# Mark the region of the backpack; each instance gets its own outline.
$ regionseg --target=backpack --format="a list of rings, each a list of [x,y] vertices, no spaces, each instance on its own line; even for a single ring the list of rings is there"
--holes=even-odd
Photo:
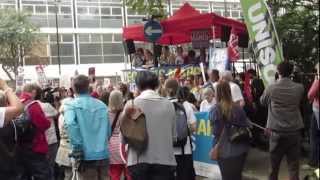
[[[36,133],[36,128],[33,124],[28,111],[29,106],[35,103],[37,103],[37,101],[32,101],[32,102],[26,105],[22,114],[14,120],[12,122],[16,132],[16,137],[18,144],[23,146],[24,147],[32,147],[32,143]]]
[[[138,113],[136,117],[133,117],[133,119],[127,118],[122,121],[120,125],[120,130],[125,142],[127,142],[130,148],[132,148],[140,154],[146,150],[148,145],[148,135],[147,130],[146,119],[145,114],[141,111],[142,112]]]
[[[175,108],[176,120],[176,128],[177,138],[174,142],[174,147],[179,147],[184,148],[184,147],[186,144],[189,137],[189,131],[187,119],[187,115],[185,109],[182,104],[181,104],[177,102],[173,102],[174,108]]]
[[[15,172],[16,170],[17,163],[16,154],[18,143],[20,146],[20,144],[26,147],[32,147],[32,142],[35,135],[35,128],[31,121],[30,117],[29,119],[28,107],[36,101],[34,101],[26,105],[26,106],[23,113],[18,117],[12,121],[2,128],[0,128],[0,164],[7,164],[4,166],[0,166],[0,173],[3,172]]]

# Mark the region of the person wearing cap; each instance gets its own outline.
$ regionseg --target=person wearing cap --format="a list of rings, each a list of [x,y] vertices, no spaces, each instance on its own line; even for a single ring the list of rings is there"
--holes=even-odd
[[[47,159],[48,147],[48,143],[45,135],[46,130],[50,128],[51,123],[46,117],[44,111],[43,111],[39,102],[34,100],[41,96],[41,89],[38,85],[34,84],[26,84],[24,87],[20,97],[21,102],[25,105],[25,110],[35,129],[35,134],[31,143],[31,148],[30,144],[25,142],[19,143],[18,152],[18,162],[22,169],[22,179],[30,179],[32,178],[36,180],[46,180],[50,179],[50,172],[49,163]]]

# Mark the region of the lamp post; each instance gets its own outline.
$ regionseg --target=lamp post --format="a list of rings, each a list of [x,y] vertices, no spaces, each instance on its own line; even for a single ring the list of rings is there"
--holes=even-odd
[[[58,2],[59,4],[60,0],[55,0],[55,19],[56,31],[56,35],[57,51],[57,56],[59,71],[59,75],[61,75],[61,66],[60,51],[59,33],[58,17]]]

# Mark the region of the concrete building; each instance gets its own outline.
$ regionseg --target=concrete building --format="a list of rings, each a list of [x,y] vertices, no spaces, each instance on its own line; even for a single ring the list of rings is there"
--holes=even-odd
[[[133,11],[129,8],[120,0],[0,0],[0,8],[14,8],[19,11],[25,11],[31,14],[31,21],[40,28],[41,46],[37,58],[42,60],[48,64],[45,69],[47,76],[51,78],[59,78],[58,58],[57,29],[58,28],[61,69],[62,75],[73,75],[75,70],[82,74],[88,74],[88,67],[96,67],[96,76],[110,76],[121,75],[121,70],[126,68],[126,57],[124,53],[122,41],[122,27],[136,23],[141,23],[144,16]],[[167,0],[167,6],[168,14],[173,14],[184,2],[188,2],[203,13],[208,12],[213,12],[240,20],[242,15],[239,0],[226,0],[226,4],[221,0]],[[36,57],[26,57],[24,61],[26,79],[34,79],[36,76],[34,65],[37,65],[38,61],[31,61]],[[5,76],[4,72],[0,72],[1,77]]]

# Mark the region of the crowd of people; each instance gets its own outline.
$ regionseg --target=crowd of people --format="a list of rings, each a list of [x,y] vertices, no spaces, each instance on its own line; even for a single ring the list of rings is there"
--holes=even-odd
[[[149,68],[154,67],[155,63],[156,65],[155,60],[157,60],[160,65],[160,66],[167,65],[177,65],[198,64],[202,62],[202,63],[207,64],[208,62],[208,57],[206,53],[206,49],[202,49],[200,50],[198,56],[196,52],[196,51],[192,49],[190,51],[189,49],[187,53],[184,52],[184,48],[181,46],[176,47],[175,52],[167,46],[163,46],[161,50],[161,52],[158,56],[160,57],[154,57],[158,55],[152,53],[149,49],[139,48],[137,48],[136,52],[133,56],[133,66],[137,68]]]
[[[281,161],[286,155],[290,179],[299,180],[301,136],[305,123],[301,114],[301,102],[305,94],[308,94],[309,101],[313,103],[313,116],[310,124],[311,132],[310,140],[311,146],[310,166],[319,167],[319,68],[309,92],[301,84],[294,82],[291,78],[293,67],[289,62],[283,62],[278,65],[279,80],[265,88],[262,81],[254,70],[250,70],[237,80],[230,71],[210,70],[207,75],[209,80],[205,82],[202,75],[190,75],[184,79],[176,79],[162,74],[158,75],[149,71],[138,71],[135,81],[136,87],[135,91],[130,91],[129,84],[124,83],[103,85],[98,83],[92,84],[87,76],[79,75],[72,79],[72,87],[48,88],[42,89],[36,84],[26,84],[18,95],[0,78],[0,159],[0,179],[13,180],[50,180],[59,179],[100,180],[104,179],[119,180],[124,177],[128,180],[195,180],[196,175],[193,163],[191,135],[197,130],[195,112],[208,112],[215,139],[212,143],[212,150],[208,152],[210,157],[218,162],[223,180],[241,180],[243,170],[250,147],[250,138],[240,138],[233,132],[246,129],[246,133],[250,134],[251,121],[267,128],[263,130],[252,130],[254,140],[262,134],[269,136],[269,144],[271,167],[270,180],[277,180]],[[183,55],[182,49],[178,49],[178,55],[173,57],[165,46],[164,56],[160,61],[176,64],[194,62],[195,54],[189,51],[188,61]],[[135,57],[135,65],[146,65],[153,60],[151,52],[138,48],[137,54],[141,59]],[[138,134],[135,127],[122,127],[125,123],[134,126],[139,123],[140,131],[146,131],[145,141],[133,140],[129,137],[124,138],[122,134]],[[136,148],[144,142],[145,148]]]

